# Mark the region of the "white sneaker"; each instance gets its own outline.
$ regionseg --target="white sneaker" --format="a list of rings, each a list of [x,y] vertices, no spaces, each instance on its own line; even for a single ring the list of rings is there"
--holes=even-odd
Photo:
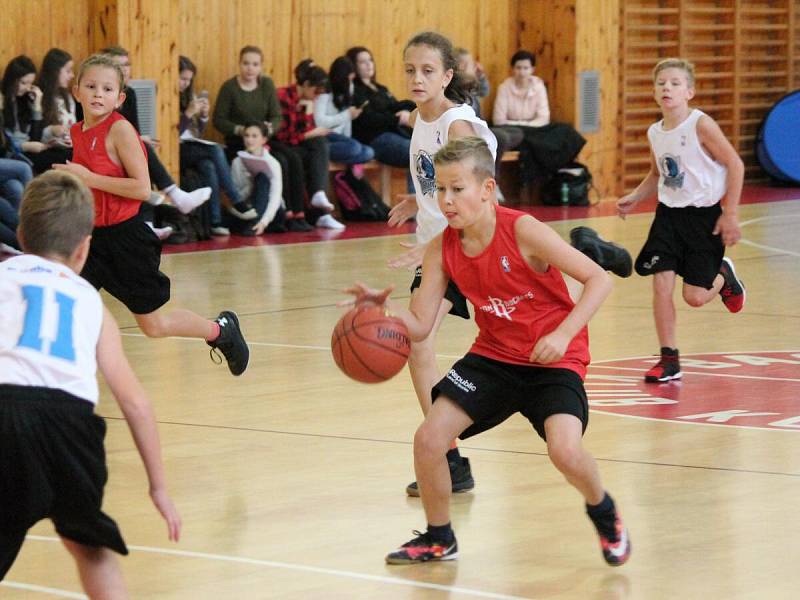
[[[229,228],[221,226],[211,226],[211,234],[214,236],[229,236],[230,232]]]
[[[320,191],[315,193],[312,197],[310,204],[314,207],[327,212],[331,212],[336,208],[330,201],[327,197],[325,193]]]
[[[191,192],[187,192],[177,187],[175,187],[167,193],[175,206],[182,214],[187,214],[205,202],[209,199],[212,191],[210,187],[205,187],[199,188]]]
[[[146,202],[151,205],[157,206],[163,203],[164,199],[164,195],[159,192],[152,191],[150,195]]]
[[[316,223],[315,226],[319,228],[325,228],[335,230],[343,230],[347,227],[338,221],[330,214],[327,214],[320,217],[319,218]]]

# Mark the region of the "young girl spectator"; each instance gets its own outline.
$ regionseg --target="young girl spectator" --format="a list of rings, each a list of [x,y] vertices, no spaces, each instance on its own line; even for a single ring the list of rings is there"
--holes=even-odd
[[[182,172],[192,168],[198,172],[204,184],[211,188],[210,208],[211,216],[211,230],[213,235],[227,235],[231,232],[222,223],[220,189],[224,190],[231,202],[228,211],[237,218],[247,220],[256,218],[256,211],[240,196],[231,176],[231,171],[221,146],[202,139],[208,123],[210,107],[207,92],[195,95],[193,85],[197,70],[193,62],[185,56],[179,56],[179,71],[180,117],[179,123],[180,141],[180,167]]]
[[[280,163],[269,153],[267,127],[263,122],[255,121],[245,125],[243,136],[245,150],[239,152],[232,166],[233,179],[240,197],[251,199],[259,220],[251,227],[255,235],[261,235],[265,230],[274,233],[280,233],[288,231],[283,224],[282,175]]]
[[[142,136],[147,148],[147,163],[148,171],[152,184],[162,193],[169,197],[170,201],[183,213],[187,214],[208,200],[211,194],[211,188],[205,186],[187,193],[179,187],[161,162],[157,154],[158,141],[151,139],[147,136]],[[138,120],[137,101],[135,91],[127,85],[131,75],[131,64],[128,50],[118,46],[103,48],[100,53],[109,56],[120,68],[124,77],[123,100],[117,111],[129,121],[139,134],[140,128]],[[152,193],[146,202],[153,204],[160,204],[163,199],[160,193]],[[78,114],[79,119],[83,119],[83,112],[79,109]]]
[[[53,163],[63,159],[63,154],[49,147],[41,141],[43,127],[42,114],[42,91],[35,85],[36,67],[29,57],[21,55],[12,59],[6,67],[0,87],[4,100],[3,114],[6,130],[12,143],[29,159],[35,174],[49,169]]]
[[[376,71],[372,54],[367,48],[358,46],[349,49],[346,55],[355,66],[356,76],[354,83],[352,102],[357,107],[363,107],[363,113],[351,123],[353,136],[359,141],[372,147],[379,162],[398,167],[407,167],[410,144],[409,119],[414,106],[411,102],[398,102],[388,89],[376,81]]]
[[[346,227],[328,214],[335,208],[326,195],[329,164],[329,149],[327,135],[331,132],[326,128],[316,126],[312,113],[314,100],[327,86],[327,77],[323,69],[315,65],[308,59],[299,64],[295,70],[296,83],[277,90],[284,122],[276,135],[277,141],[272,143],[272,147],[285,155],[291,167],[292,184],[295,189],[302,186],[304,182],[311,206],[325,213],[316,220],[317,227],[340,230]]]
[[[375,154],[371,147],[361,143],[352,137],[352,121],[361,115],[363,107],[353,106],[353,81],[355,77],[355,69],[352,62],[345,55],[335,59],[329,68],[329,91],[318,96],[314,102],[314,120],[317,126],[330,129],[328,136],[330,155],[330,160],[350,165],[364,163],[373,159]]]
[[[262,73],[263,65],[263,54],[260,48],[253,46],[245,46],[239,52],[239,74],[222,84],[218,94],[212,118],[214,126],[224,136],[228,158],[233,159],[244,146],[242,137],[246,124],[255,121],[264,123],[271,139],[281,126],[281,108],[273,81]],[[294,154],[273,144],[271,153],[281,165],[283,181],[283,191],[287,207],[286,216],[286,226],[289,231],[306,232],[313,229],[305,219],[304,204],[304,187],[302,161],[295,160]]]
[[[0,196],[6,199],[12,206],[15,212],[18,211],[24,188],[33,177],[32,169],[28,160],[12,142],[11,138],[6,135],[4,120],[4,96],[0,93]]]
[[[76,113],[76,104],[70,90],[70,84],[74,76],[73,69],[74,64],[71,55],[65,51],[57,48],[53,48],[48,51],[43,60],[41,70],[36,83],[43,93],[42,103],[43,123],[42,142],[61,152],[62,156],[55,162],[64,162],[72,157],[69,129],[77,122]]]

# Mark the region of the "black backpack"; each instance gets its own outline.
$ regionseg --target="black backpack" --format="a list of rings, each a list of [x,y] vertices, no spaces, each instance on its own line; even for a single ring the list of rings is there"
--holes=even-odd
[[[542,190],[542,199],[544,204],[552,206],[562,205],[577,206],[589,206],[589,192],[592,187],[592,175],[586,166],[580,163],[574,162],[560,169],[548,179]],[[567,203],[563,202],[566,195]]]
[[[346,170],[335,173],[333,187],[341,208],[343,219],[350,221],[388,221],[390,208],[383,202],[381,197],[369,184],[366,180],[355,177],[351,170]]]

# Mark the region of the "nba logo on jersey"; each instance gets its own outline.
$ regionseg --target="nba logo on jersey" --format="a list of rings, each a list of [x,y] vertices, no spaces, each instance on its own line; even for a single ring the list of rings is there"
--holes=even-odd
[[[504,255],[500,257],[500,262],[504,272],[510,272],[511,269],[509,260],[507,256]]]
[[[441,139],[441,135],[439,130],[437,130],[436,133],[436,144],[440,146],[442,145]]]

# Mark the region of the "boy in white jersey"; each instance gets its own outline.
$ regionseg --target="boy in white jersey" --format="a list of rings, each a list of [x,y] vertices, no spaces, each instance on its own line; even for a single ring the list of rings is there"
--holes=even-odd
[[[86,260],[94,221],[94,203],[91,191],[72,174],[51,170],[30,182],[20,208],[19,240],[27,254],[11,258],[0,265],[0,581],[9,572],[30,527],[43,518],[51,518],[62,541],[76,561],[84,590],[92,598],[126,598],[124,581],[112,550],[127,555],[127,549],[115,522],[100,510],[107,475],[103,443],[105,421],[93,413],[99,397],[95,373],[99,366],[128,423],[147,472],[150,497],[168,525],[168,538],[177,542],[182,522],[166,490],[158,435],[152,407],[123,353],[119,331],[109,312],[103,306],[98,292],[78,275]]]
[[[737,277],[731,259],[724,258],[725,246],[735,245],[741,237],[737,216],[744,172],[742,161],[715,121],[707,115],[688,105],[695,94],[693,65],[685,60],[672,58],[659,61],[654,70],[655,99],[662,111],[663,119],[650,127],[648,133],[651,149],[651,171],[634,191],[618,200],[618,213],[623,218],[642,200],[657,195],[659,202],[648,238],[635,263],[637,274],[653,275],[654,317],[661,350],[661,360],[645,374],[645,381],[653,383],[667,382],[682,377],[676,338],[676,315],[673,299],[676,274],[683,278],[683,298],[689,306],[700,307],[719,295],[730,312],[740,312],[745,302],[745,287]]]

